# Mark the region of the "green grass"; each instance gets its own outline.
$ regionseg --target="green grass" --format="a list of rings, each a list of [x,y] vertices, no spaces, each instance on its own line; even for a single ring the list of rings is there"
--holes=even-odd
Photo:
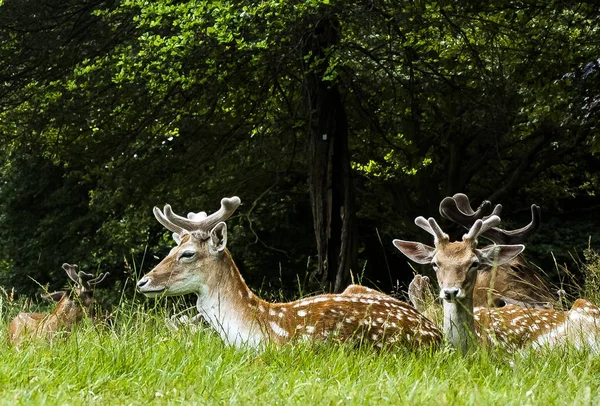
[[[304,343],[300,345],[268,348],[262,352],[226,347],[215,333],[208,329],[194,332],[188,330],[170,331],[164,325],[164,309],[146,309],[139,305],[124,301],[116,310],[113,326],[109,327],[82,326],[67,337],[48,342],[31,343],[18,351],[6,344],[8,315],[4,312],[0,350],[0,404],[177,404],[357,404],[432,404],[501,404],[505,405],[546,404],[600,404],[600,357],[582,353],[570,352],[509,354],[502,352],[480,352],[464,357],[447,350],[413,353],[399,349],[378,353],[367,347],[358,350],[345,346]]]
[[[188,330],[170,331],[165,324],[166,315],[181,307],[178,301],[136,299],[132,301],[123,297],[113,311],[112,325],[99,327],[86,323],[67,336],[50,342],[32,342],[17,351],[6,343],[9,319],[23,308],[23,304],[14,302],[10,292],[0,291],[0,404],[70,404],[187,404],[298,405],[326,404],[427,405],[554,405],[559,404],[600,405],[600,356],[570,350],[511,353],[481,350],[464,357],[450,350],[410,352],[400,348],[379,353],[368,347],[355,349],[343,345],[306,343],[268,348],[264,351],[242,350],[225,346],[214,332],[207,328],[196,332]],[[600,255],[587,251],[586,262],[581,264],[587,283],[582,289],[588,299],[600,303]]]

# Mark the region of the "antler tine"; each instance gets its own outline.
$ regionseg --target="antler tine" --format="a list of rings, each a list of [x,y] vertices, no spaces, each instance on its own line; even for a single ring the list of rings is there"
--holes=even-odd
[[[78,265],[75,264],[63,263],[62,267],[66,272],[69,278],[74,282],[78,284],[79,284],[78,273]]]
[[[472,208],[469,199],[467,195],[462,193],[456,193],[452,198],[456,203],[456,205],[461,212],[467,215],[471,216],[475,215],[476,219],[482,217],[489,208],[491,206],[491,202],[484,200],[475,212]]]
[[[477,219],[482,219],[484,220],[490,216],[484,217],[491,207],[491,203],[487,201],[482,202],[477,211],[473,211],[473,210],[466,195],[460,193],[455,195],[452,197],[447,197],[442,200],[439,207],[440,214],[444,217],[468,229],[472,226]],[[498,204],[491,215],[499,215],[502,209]]]
[[[92,290],[92,287],[103,281],[108,274],[108,272],[104,273],[100,273],[98,276],[94,277],[94,275],[90,273],[87,273],[83,271],[79,271],[77,277],[78,275],[78,285],[85,290]]]
[[[202,216],[201,212],[193,215],[188,214],[189,219],[175,214],[169,205],[166,205],[164,211],[164,215],[169,223],[189,232],[198,231],[208,232],[217,224],[228,219],[241,203],[240,198],[236,196],[229,198],[223,198],[221,201],[221,206],[218,211],[206,217]],[[178,231],[172,230],[170,230],[176,232]]]
[[[221,205],[220,209],[216,212],[206,217],[204,226],[206,231],[210,231],[214,226],[221,222],[226,220],[234,213],[237,208],[241,203],[240,197],[234,196],[230,198],[223,198],[221,201]]]
[[[495,215],[491,215],[485,220],[477,219],[469,230],[468,233],[463,236],[463,240],[467,240],[474,241],[481,235],[483,235],[493,227],[501,222],[501,218]]]
[[[434,243],[436,246],[441,243],[445,243],[449,241],[449,236],[443,232],[441,228],[433,218],[426,219],[420,216],[415,219],[415,224],[429,233],[434,236]]]
[[[185,229],[171,222],[163,213],[158,207],[154,207],[153,212],[156,219],[166,228],[170,231],[181,235],[187,231]],[[167,211],[171,211],[170,205],[166,204],[164,210],[166,214]]]
[[[204,219],[208,217],[207,213],[203,211],[197,213],[191,212],[188,213],[187,218],[193,221],[199,221]]]
[[[109,274],[109,272],[104,272],[106,273],[101,273],[96,277],[88,281],[89,284],[93,286],[94,286],[102,282]]]
[[[485,232],[484,236],[497,244],[512,245],[518,244],[523,242],[537,231],[541,224],[541,208],[534,204],[531,207],[532,221],[527,225],[519,229],[509,231],[494,227],[491,228]]]

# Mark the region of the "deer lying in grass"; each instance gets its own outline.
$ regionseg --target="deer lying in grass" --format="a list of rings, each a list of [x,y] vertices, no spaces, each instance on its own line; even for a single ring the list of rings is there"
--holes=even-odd
[[[220,210],[211,215],[190,213],[187,218],[175,215],[167,204],[163,213],[155,206],[154,213],[159,222],[174,233],[174,239],[180,243],[151,271],[138,282],[138,290],[149,297],[194,293],[198,296],[197,308],[201,315],[219,334],[226,343],[237,346],[261,347],[268,342],[280,344],[296,340],[326,340],[358,343],[369,342],[379,348],[398,345],[414,348],[435,346],[442,340],[441,332],[426,318],[420,314],[410,305],[362,286],[352,285],[342,294],[324,294],[287,303],[270,303],[260,299],[246,285],[227,248],[227,228],[224,221],[232,215],[241,202],[238,197],[222,198]]]
[[[463,237],[462,241],[452,243],[433,218],[416,217],[415,223],[434,236],[434,248],[421,243],[395,240],[394,245],[404,254],[412,260],[421,264],[432,264],[440,287],[439,297],[443,300],[444,317],[443,328],[445,335],[452,346],[464,352],[471,348],[474,337],[478,337],[484,344],[498,344],[511,348],[519,348],[530,345],[534,347],[554,347],[568,343],[577,348],[588,348],[596,352],[600,351],[600,308],[583,299],[578,299],[570,311],[558,311],[550,309],[528,308],[510,304],[500,308],[473,307],[474,289],[478,274],[484,266],[492,267],[506,264],[523,251],[524,245],[495,245],[477,249],[477,238],[500,223],[500,217],[493,215],[484,220],[478,219]],[[428,280],[421,278],[412,289],[427,289]]]
[[[28,338],[51,338],[58,333],[70,331],[74,325],[82,320],[86,315],[90,315],[94,301],[93,294],[93,287],[104,280],[108,273],[102,273],[97,277],[82,271],[78,271],[78,266],[66,263],[62,265],[68,276],[75,284],[74,288],[69,292],[60,290],[41,297],[56,301],[57,305],[52,313],[19,313],[9,324],[9,340],[13,345],[17,346],[24,340]]]

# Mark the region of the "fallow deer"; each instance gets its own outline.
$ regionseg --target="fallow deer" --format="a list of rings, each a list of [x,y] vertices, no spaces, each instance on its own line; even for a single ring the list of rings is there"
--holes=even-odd
[[[511,348],[519,348],[529,345],[536,347],[553,347],[567,343],[571,344],[577,348],[589,348],[596,352],[600,350],[600,308],[583,299],[578,299],[570,311],[566,312],[549,309],[527,308],[511,304],[498,308],[473,307],[473,296],[477,275],[482,266],[500,266],[510,261],[524,250],[524,246],[519,244],[505,245],[495,245],[477,249],[477,238],[500,223],[500,218],[496,215],[492,215],[484,220],[478,219],[459,242],[451,242],[433,218],[416,217],[415,223],[434,236],[434,247],[415,242],[394,240],[394,245],[411,260],[421,264],[432,264],[440,287],[439,295],[443,302],[444,314],[443,327],[444,333],[451,345],[463,352],[469,351],[476,336],[484,343],[498,344]],[[417,283],[421,289],[429,282],[422,279]]]
[[[512,260],[495,268],[482,266],[477,275],[474,291],[474,306],[486,306],[495,307],[507,304],[516,304],[527,307],[551,308],[556,298],[547,284],[520,254]],[[440,202],[439,211],[442,216],[460,225],[469,230],[477,219],[485,220],[492,215],[501,216],[502,205],[497,204],[492,211],[490,201],[484,201],[477,210],[473,210],[466,194],[459,193],[451,197],[447,197]],[[531,208],[532,221],[527,225],[519,229],[508,231],[494,226],[480,235],[496,244],[522,244],[539,229],[541,222],[541,212],[540,207],[534,204]]]
[[[227,248],[227,228],[224,221],[230,217],[240,204],[239,197],[221,199],[221,209],[209,216],[204,213],[190,213],[187,218],[174,214],[170,206],[165,204],[164,211],[154,207],[154,215],[161,224],[174,233],[174,239],[179,242],[161,262],[138,282],[138,290],[149,297],[197,294],[197,310],[228,345],[262,348],[268,342],[279,344],[297,340],[319,340],[356,343],[367,342],[378,348],[399,345],[413,348],[435,346],[442,340],[441,332],[428,320],[408,304],[365,287],[352,284],[343,294],[324,294],[287,303],[270,303],[257,297],[246,285]]]
[[[58,333],[70,331],[74,325],[81,321],[86,315],[90,315],[94,302],[93,287],[104,280],[108,273],[102,273],[96,277],[83,271],[78,271],[78,266],[65,263],[61,266],[75,285],[71,292],[59,291],[41,295],[44,298],[56,301],[57,305],[52,313],[20,313],[9,323],[9,340],[13,345],[18,346],[24,340],[28,338],[51,338]]]

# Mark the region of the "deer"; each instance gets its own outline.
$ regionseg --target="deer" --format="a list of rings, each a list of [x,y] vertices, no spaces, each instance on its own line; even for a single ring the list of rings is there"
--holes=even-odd
[[[512,260],[495,268],[483,267],[478,273],[474,293],[474,306],[500,307],[508,303],[528,307],[551,308],[556,296],[545,282],[530,265],[521,253]],[[503,208],[501,204],[497,204],[491,212],[491,202],[485,201],[474,211],[466,194],[458,193],[453,196],[444,198],[440,204],[439,211],[442,217],[462,226],[467,230],[471,228],[476,219],[484,220],[493,215],[500,216]],[[522,228],[508,231],[494,226],[480,235],[495,244],[523,244],[528,238],[539,230],[541,222],[541,208],[533,203],[531,207],[531,222]]]
[[[74,283],[74,287],[69,291],[58,291],[41,295],[42,298],[55,301],[57,305],[51,313],[31,313],[21,312],[9,323],[9,342],[18,347],[26,338],[51,338],[60,333],[69,331],[78,323],[91,314],[92,308],[95,301],[93,294],[94,286],[102,282],[109,273],[101,273],[96,277],[92,274],[79,270],[77,265],[65,263],[62,266],[70,280]]]
[[[218,334],[226,345],[261,349],[271,343],[277,346],[302,341],[346,342],[355,345],[369,344],[377,349],[399,346],[413,349],[427,347],[436,347],[442,340],[441,331],[429,320],[418,312],[409,304],[360,285],[351,285],[341,294],[323,294],[283,303],[270,303],[256,296],[244,281],[227,247],[228,238],[226,221],[241,203],[240,197],[222,198],[220,209],[209,216],[204,212],[190,213],[185,218],[174,213],[167,203],[162,211],[157,206],[152,210],[158,222],[173,233],[173,238],[178,243],[158,265],[138,281],[137,290],[148,297],[175,296],[189,294],[197,294],[196,307],[200,315]]]
[[[478,238],[499,224],[500,216],[493,214],[484,219],[477,219],[460,241],[450,242],[448,234],[444,233],[434,218],[425,219],[422,215],[415,219],[415,224],[429,233],[434,237],[434,247],[417,242],[394,240],[394,245],[411,260],[421,264],[432,264],[440,287],[439,296],[443,303],[443,332],[450,345],[463,353],[471,352],[476,338],[484,345],[498,345],[509,349],[532,348],[554,348],[568,343],[578,349],[587,348],[595,352],[600,351],[600,309],[592,303],[584,299],[577,299],[570,311],[561,311],[550,309],[524,307],[514,304],[508,304],[500,308],[473,307],[474,291],[478,275],[484,267],[499,267],[510,262],[524,250],[525,246],[521,244],[497,244],[477,249]],[[422,277],[412,286],[415,290],[428,289],[429,280]]]

